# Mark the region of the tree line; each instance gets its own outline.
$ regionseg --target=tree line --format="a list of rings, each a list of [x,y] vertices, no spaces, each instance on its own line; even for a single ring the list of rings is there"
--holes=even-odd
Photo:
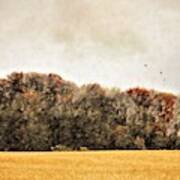
[[[154,90],[149,90],[141,88],[135,88],[124,91],[114,88],[109,89],[103,88],[98,84],[87,84],[80,87],[73,83],[65,80],[56,74],[22,73],[12,73],[5,79],[0,79],[0,151],[38,151],[61,150],[95,150],[138,149],[180,149],[180,97],[172,94],[159,92]]]

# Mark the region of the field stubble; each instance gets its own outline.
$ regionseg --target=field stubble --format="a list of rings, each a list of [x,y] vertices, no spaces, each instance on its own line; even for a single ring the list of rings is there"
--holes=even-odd
[[[163,179],[168,180],[180,180],[180,167],[179,163],[180,159],[180,151],[96,151],[91,151],[87,152],[0,152],[0,179],[3,180],[50,180],[48,179],[57,180],[124,180],[159,180]]]

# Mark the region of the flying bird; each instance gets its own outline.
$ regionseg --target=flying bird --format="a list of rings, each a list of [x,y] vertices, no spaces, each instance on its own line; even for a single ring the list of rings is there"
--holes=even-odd
[[[146,64],[144,64],[144,67],[148,67],[148,65]]]

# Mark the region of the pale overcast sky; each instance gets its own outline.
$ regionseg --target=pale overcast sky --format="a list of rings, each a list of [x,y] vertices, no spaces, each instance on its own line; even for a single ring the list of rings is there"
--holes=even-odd
[[[14,71],[27,71],[50,72],[57,73],[66,79],[76,82],[77,84],[97,82],[105,86],[115,86],[124,89],[131,87],[138,86],[173,92],[180,92],[180,0],[120,0],[116,1],[108,0],[0,0],[0,74],[2,77]]]

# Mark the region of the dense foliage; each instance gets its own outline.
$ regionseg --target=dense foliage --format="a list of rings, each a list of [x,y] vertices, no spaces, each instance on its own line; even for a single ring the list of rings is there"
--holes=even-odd
[[[47,74],[29,73],[25,74],[21,73],[13,73],[6,79],[0,79],[0,150],[6,151],[19,150],[27,151],[48,150],[67,150],[108,149],[180,149],[180,98],[171,94],[162,93],[151,90],[136,88],[123,92],[117,89],[106,89],[97,84],[90,84],[79,87],[72,83],[64,80],[60,76],[53,74],[45,75]]]

